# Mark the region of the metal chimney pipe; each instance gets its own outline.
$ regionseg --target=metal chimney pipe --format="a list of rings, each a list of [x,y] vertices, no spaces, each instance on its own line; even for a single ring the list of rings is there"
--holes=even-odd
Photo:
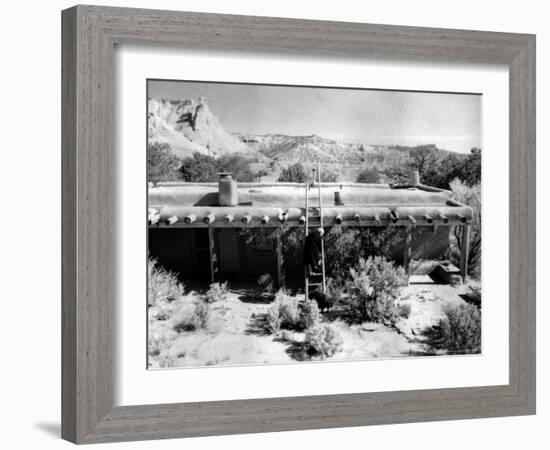
[[[420,183],[420,178],[419,171],[417,170],[413,170],[410,175],[409,184],[412,186],[418,186]]]
[[[220,206],[234,206],[238,205],[238,188],[236,180],[232,179],[232,174],[228,172],[222,172],[218,173],[219,177],[218,188],[218,202]]]

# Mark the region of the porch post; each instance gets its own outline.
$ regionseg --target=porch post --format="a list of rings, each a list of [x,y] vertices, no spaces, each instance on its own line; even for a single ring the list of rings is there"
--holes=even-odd
[[[470,242],[470,232],[471,224],[466,224],[462,226],[460,248],[460,271],[463,283],[467,282],[468,272],[468,265]]]
[[[284,262],[283,256],[282,237],[282,230],[277,230],[276,237],[276,243],[277,265],[277,284],[279,288],[284,287],[284,270],[283,266]]]
[[[410,267],[411,247],[412,233],[412,229],[411,227],[407,227],[406,232],[405,242],[404,257],[403,262],[407,278],[407,284],[409,283],[410,275]]]
[[[209,243],[210,263],[211,283],[215,283],[215,273],[217,269],[216,253],[215,248],[214,229],[211,225],[208,228]]]

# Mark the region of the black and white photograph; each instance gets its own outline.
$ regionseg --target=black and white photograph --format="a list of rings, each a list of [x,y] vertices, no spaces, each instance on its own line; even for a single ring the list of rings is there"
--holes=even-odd
[[[473,93],[426,92],[309,86],[271,85],[151,79],[147,80],[147,258],[148,369],[234,365],[251,365],[482,354],[481,213],[482,94]]]

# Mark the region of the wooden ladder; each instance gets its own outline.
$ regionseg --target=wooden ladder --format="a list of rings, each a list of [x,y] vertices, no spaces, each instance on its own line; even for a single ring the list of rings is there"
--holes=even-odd
[[[304,264],[305,292],[305,299],[307,300],[309,296],[310,287],[315,287],[320,286],[323,295],[326,291],[325,262],[324,245],[324,236],[321,236],[321,273],[315,273],[309,274],[306,266]],[[321,181],[321,174],[319,162],[317,162],[317,168],[318,206],[314,207],[319,210],[319,226],[315,228],[323,228],[323,213],[322,204]],[[310,183],[306,178],[305,187],[305,236],[307,236],[309,231],[310,206],[309,205],[309,195]],[[315,182],[315,168],[314,170],[313,182]]]

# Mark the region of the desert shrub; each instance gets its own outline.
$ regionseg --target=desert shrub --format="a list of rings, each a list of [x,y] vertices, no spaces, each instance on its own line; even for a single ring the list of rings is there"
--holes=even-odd
[[[345,288],[344,284],[339,282],[333,278],[327,276],[326,283],[326,292],[327,300],[332,306],[338,303],[342,297],[344,293]]]
[[[405,275],[403,268],[395,267],[393,263],[381,257],[373,257],[366,259],[361,258],[356,267],[350,269],[350,279],[347,283],[346,290],[348,295],[343,300],[349,308],[350,318],[362,322],[379,322],[393,325],[399,316],[399,309],[395,301],[399,294],[400,288],[404,283]]]
[[[309,353],[321,356],[323,358],[331,357],[342,349],[343,343],[342,337],[334,327],[328,324],[317,324],[306,331],[304,343]]]
[[[292,329],[298,327],[300,322],[300,311],[298,299],[287,294],[284,291],[280,290],[275,295],[275,299],[269,308],[267,314],[267,319],[272,331],[278,331],[283,328]]]
[[[327,168],[323,168],[321,172],[321,182],[324,183],[329,183],[338,182],[339,178],[339,175],[335,172]]]
[[[254,172],[251,167],[252,160],[247,157],[237,154],[229,154],[220,156],[217,161],[217,165],[219,169],[219,172],[228,172],[232,173],[234,179],[240,182],[251,182],[255,181],[263,175],[259,172]]]
[[[440,327],[443,347],[447,349],[448,353],[455,354],[464,354],[479,353],[481,350],[481,312],[477,306],[469,304],[462,304],[457,307],[452,307],[448,306],[444,308],[445,317],[440,322]]]
[[[243,182],[248,182],[255,181],[259,175],[250,168],[251,160],[239,154],[224,155],[218,158],[196,152],[190,157],[182,159],[179,170],[179,177],[185,181],[190,182],[210,182],[217,181],[219,177],[218,172],[231,172],[235,180]]]
[[[148,353],[150,357],[158,357],[161,353],[163,349],[167,347],[166,341],[167,341],[165,337],[161,335],[151,335],[150,333],[148,340]]]
[[[173,181],[182,179],[179,169],[182,162],[180,159],[173,155],[169,145],[164,143],[153,143],[148,145],[147,154],[147,180],[152,182],[161,181]]]
[[[275,284],[272,276],[270,273],[266,273],[262,275],[257,279],[257,284],[259,289],[261,292],[259,293],[264,293],[271,294],[274,292],[275,288]]]
[[[325,260],[327,275],[337,280],[341,280],[347,277],[349,268],[355,265],[363,254],[363,250],[361,246],[360,229],[345,229],[342,227],[333,227],[325,236]]]
[[[471,223],[469,252],[468,259],[468,275],[476,279],[480,279],[481,275],[481,248],[482,244],[481,225],[481,187],[479,183],[471,187],[457,179],[450,183],[455,199],[459,202],[470,206],[473,210],[473,218]],[[455,227],[454,234],[450,242],[449,259],[456,265],[460,265],[461,248],[462,240],[461,227]]]
[[[149,306],[158,307],[160,308],[173,301],[183,294],[184,286],[173,273],[166,270],[163,267],[159,266],[156,259],[150,258],[148,261],[148,302]]]
[[[192,317],[193,322],[196,326],[196,328],[202,329],[206,328],[207,323],[210,315],[210,308],[209,304],[205,301],[201,300],[197,300],[195,303],[195,308]]]
[[[212,283],[209,288],[205,293],[203,297],[204,301],[209,304],[224,300],[226,299],[229,291],[228,289],[227,282],[222,283]]]
[[[357,183],[380,183],[381,179],[380,174],[376,166],[368,167],[364,169],[357,175],[356,180]]]
[[[306,181],[307,175],[303,165],[300,163],[296,163],[282,169],[277,181],[282,182],[293,182],[302,183]]]
[[[307,300],[301,303],[297,298],[289,295],[280,289],[275,295],[275,299],[267,313],[267,321],[271,330],[276,333],[282,329],[301,331],[313,325],[319,321],[320,315],[319,309],[316,303],[311,300]]]
[[[181,316],[177,318],[174,328],[175,332],[192,331],[202,329],[206,329],[210,315],[210,304],[202,298],[198,298],[193,303],[192,307],[184,312]]]
[[[320,321],[320,313],[319,308],[316,302],[312,300],[307,299],[299,305],[300,309],[300,328],[305,329],[309,328],[313,326]]]
[[[354,227],[346,227],[336,226],[331,228],[325,236],[325,256],[327,275],[333,278],[336,282],[341,283],[349,278],[349,268],[356,266],[361,258],[365,259],[370,256],[382,256],[386,258],[390,256],[392,250],[403,237],[404,230],[396,228],[387,228],[373,229]]]

